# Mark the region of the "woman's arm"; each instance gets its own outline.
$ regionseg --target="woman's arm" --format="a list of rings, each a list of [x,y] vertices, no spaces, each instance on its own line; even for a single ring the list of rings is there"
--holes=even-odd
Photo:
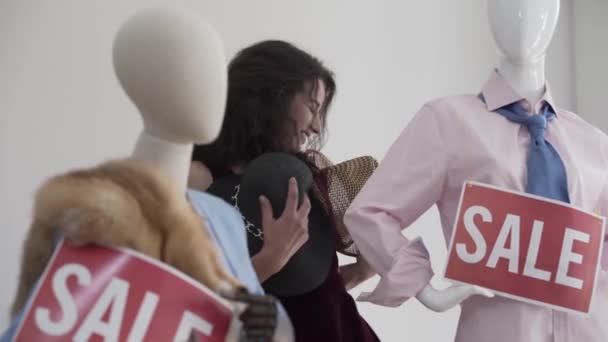
[[[262,250],[251,258],[252,264],[260,282],[263,282],[279,271],[281,267],[279,266],[276,258],[273,258],[272,254],[266,249],[262,248]]]
[[[359,255],[356,262],[350,264],[344,265],[340,267],[340,273],[343,279],[345,287],[348,291],[354,288],[363,282],[377,274],[364,259]]]
[[[190,167],[188,178],[188,187],[199,191],[204,192],[208,189],[213,182],[213,178],[211,173],[209,169],[203,163],[196,161],[192,161]]]

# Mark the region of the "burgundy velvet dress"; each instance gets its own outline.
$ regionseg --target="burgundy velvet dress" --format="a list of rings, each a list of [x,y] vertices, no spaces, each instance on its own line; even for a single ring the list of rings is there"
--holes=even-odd
[[[379,341],[378,337],[367,323],[359,314],[354,300],[346,290],[338,268],[338,257],[334,254],[334,259],[327,278],[322,285],[310,292],[302,295],[286,297],[278,297],[285,308],[295,329],[296,341],[301,342],[310,342],[314,341],[325,342],[366,342]]]

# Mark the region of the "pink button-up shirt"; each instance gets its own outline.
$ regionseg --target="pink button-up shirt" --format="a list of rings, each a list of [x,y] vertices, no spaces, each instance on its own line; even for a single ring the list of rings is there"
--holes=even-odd
[[[526,187],[526,161],[531,138],[526,127],[512,122],[492,111],[505,105],[518,101],[532,112],[538,113],[545,101],[556,110],[556,118],[549,123],[544,136],[560,154],[566,168],[571,204],[582,209],[608,216],[608,137],[573,113],[556,108],[547,87],[544,97],[538,103],[530,104],[515,92],[497,72],[493,72],[483,89],[486,105],[475,95],[450,96],[432,101],[423,106],[392,145],[376,171],[349,208],[344,221],[361,253],[381,276],[381,280],[372,293],[361,294],[360,300],[387,306],[397,306],[418,293],[429,281],[433,275],[427,250],[420,239],[408,240],[400,231],[411,224],[429,208],[436,204],[439,211],[446,247],[451,236],[463,181],[473,180],[523,192]],[[602,260],[602,266],[589,317],[561,312],[500,297],[489,298],[474,296],[463,302],[456,340],[464,342],[518,342],[522,341],[541,342],[608,342],[608,254],[605,250]]]

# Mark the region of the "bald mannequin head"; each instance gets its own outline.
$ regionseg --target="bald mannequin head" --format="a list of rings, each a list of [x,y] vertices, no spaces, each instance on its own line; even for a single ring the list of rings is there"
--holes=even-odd
[[[216,31],[201,17],[186,10],[174,8],[152,8],[139,11],[124,22],[117,32],[113,46],[113,60],[115,72],[121,86],[137,108],[143,120],[143,130],[138,139],[132,157],[155,164],[165,170],[184,191],[186,186],[193,143],[204,144],[213,141],[219,133],[223,120],[227,88],[227,67],[222,43]]]

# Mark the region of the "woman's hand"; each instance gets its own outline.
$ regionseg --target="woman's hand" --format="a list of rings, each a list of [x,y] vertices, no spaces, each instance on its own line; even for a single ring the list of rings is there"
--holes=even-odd
[[[308,216],[311,206],[309,198],[306,196],[298,209],[298,199],[299,197],[297,183],[294,177],[289,180],[289,187],[285,207],[280,217],[275,220],[272,207],[268,199],[263,196],[260,197],[260,201],[262,213],[262,222],[264,234],[264,244],[260,252],[251,258],[259,279],[262,283],[271,276],[281,270],[289,260],[302,246],[308,239]]]

